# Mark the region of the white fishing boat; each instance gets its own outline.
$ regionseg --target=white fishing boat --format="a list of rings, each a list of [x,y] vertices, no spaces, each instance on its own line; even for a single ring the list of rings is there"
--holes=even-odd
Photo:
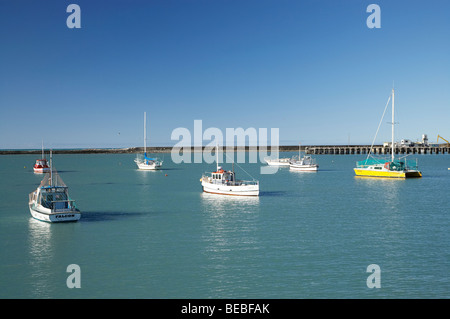
[[[255,180],[250,181],[242,180],[237,180],[234,170],[230,171],[225,171],[218,163],[218,147],[216,147],[216,159],[217,167],[216,171],[209,173],[204,173],[200,181],[204,192],[215,194],[225,195],[246,196],[259,196],[259,181]]]
[[[290,168],[291,170],[302,171],[317,171],[319,166],[313,158],[309,155],[304,155],[302,158],[301,153],[301,148],[299,145],[299,153],[298,157],[295,157],[291,160],[290,164]]]
[[[50,172],[45,175],[38,188],[33,192],[29,194],[29,209],[32,216],[33,217],[38,220],[52,223],[57,222],[70,222],[77,221],[81,218],[81,213],[77,208],[74,200],[71,199],[68,192],[68,188],[57,173],[50,166]]]
[[[160,168],[161,168],[163,161],[158,158],[153,158],[147,157],[146,144],[147,140],[146,133],[146,112],[144,112],[144,154],[140,156],[138,155],[135,161],[139,169],[144,170],[156,170]]]
[[[292,161],[290,164],[290,169],[294,170],[303,171],[317,171],[319,166],[311,156],[307,155],[304,156],[298,160]]]
[[[49,167],[47,159],[45,157],[44,152],[43,141],[42,144],[42,155],[41,159],[37,159],[33,167],[33,172],[39,174],[46,173],[50,172],[50,167]]]
[[[289,158],[275,158],[265,157],[264,160],[268,165],[273,166],[289,166],[290,164],[291,159]]]

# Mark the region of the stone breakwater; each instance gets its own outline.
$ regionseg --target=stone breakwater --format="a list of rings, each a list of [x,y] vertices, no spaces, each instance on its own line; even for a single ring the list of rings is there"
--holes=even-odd
[[[308,154],[368,154],[371,145],[322,145],[318,146],[310,145],[302,145],[300,149]],[[96,148],[74,149],[53,149],[53,153],[58,154],[100,154],[139,153],[143,153],[143,147],[132,147],[128,148]],[[397,154],[450,154],[450,148],[446,145],[430,147],[429,146],[411,147],[396,147],[394,151]],[[0,150],[0,155],[29,154],[41,154],[42,150],[37,149],[33,150]],[[234,146],[233,151],[264,151],[271,152],[271,147],[245,146]],[[147,153],[171,153],[172,147],[168,146],[166,147],[147,147]],[[380,145],[374,145],[372,149],[372,153],[377,154],[390,154],[391,148]],[[298,152],[300,146],[295,145],[291,146],[278,146],[278,152]],[[206,148],[204,147],[190,147],[191,152],[201,152]],[[188,149],[188,147],[183,147],[180,152]],[[226,146],[225,151],[230,150]]]
[[[52,152],[58,154],[105,154],[112,153],[110,154],[129,153],[138,153],[143,152],[143,147],[132,147],[130,148],[97,148],[75,149],[53,149]],[[0,155],[25,154],[41,154],[43,150],[0,150]],[[173,147],[157,147],[151,148],[147,147],[147,153],[170,153]],[[49,150],[45,150],[46,154]]]
[[[143,147],[131,147],[129,148],[97,148],[75,149],[52,149],[53,153],[60,154],[106,154],[110,153],[114,154],[125,153],[141,153],[144,151]],[[25,154],[41,154],[43,150],[38,149],[34,150],[0,150],[0,155]],[[147,153],[169,153],[172,151],[172,147],[147,147]],[[253,146],[249,147],[247,146],[245,147],[234,147],[234,151],[257,151],[264,148]],[[298,151],[298,146],[280,146],[279,149],[280,152],[287,151]],[[197,152],[202,151],[206,148],[203,146],[202,148],[198,147],[190,147],[191,152]],[[190,148],[185,147],[181,150],[186,150]],[[267,147],[268,151],[270,152],[270,147]],[[224,150],[227,150],[226,146]],[[301,150],[304,150],[303,146]],[[47,152],[49,151],[45,150]]]

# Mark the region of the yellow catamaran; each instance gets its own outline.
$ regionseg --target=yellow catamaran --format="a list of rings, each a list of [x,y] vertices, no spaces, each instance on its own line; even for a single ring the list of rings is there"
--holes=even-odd
[[[392,130],[391,153],[391,158],[386,159],[376,158],[371,155],[373,144],[372,145],[366,160],[358,161],[354,169],[356,176],[390,178],[399,178],[422,177],[422,173],[418,170],[417,161],[408,161],[404,158],[399,159],[395,159],[394,127],[394,88],[389,98],[384,111],[383,118],[390,100],[392,97]],[[381,125],[382,118],[380,122]],[[376,134],[374,140],[375,142]],[[378,127],[379,130],[380,125]]]

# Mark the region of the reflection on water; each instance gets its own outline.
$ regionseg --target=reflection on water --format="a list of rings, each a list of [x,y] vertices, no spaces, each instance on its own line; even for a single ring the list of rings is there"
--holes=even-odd
[[[292,180],[293,181],[299,182],[300,181],[309,181],[318,178],[319,174],[319,171],[307,171],[293,170],[289,170],[289,178],[293,177]]]
[[[356,187],[358,187],[362,197],[366,199],[367,205],[367,209],[374,212],[376,219],[372,219],[373,223],[372,231],[371,235],[382,240],[388,240],[392,243],[396,243],[401,242],[402,235],[408,232],[405,225],[408,217],[406,206],[410,204],[405,196],[404,188],[410,186],[411,180],[388,178],[379,178],[355,177]]]
[[[400,198],[399,194],[401,189],[405,184],[406,180],[405,179],[383,178],[374,178],[360,177],[356,176],[355,178],[357,187],[365,187],[368,192],[368,200],[373,199],[371,200],[383,201],[394,209],[396,205],[400,203]]]
[[[51,225],[50,223],[42,222],[30,217],[28,225],[29,231],[29,248],[31,272],[31,279],[32,285],[30,285],[30,294],[35,298],[44,298],[50,296],[49,287],[51,272],[48,266],[51,262],[53,257]]]
[[[241,212],[251,211],[259,206],[259,196],[240,196],[220,195],[203,192],[201,196],[202,203],[206,211],[209,211],[213,213],[222,213],[227,211],[234,212],[236,208]]]
[[[290,169],[289,172],[293,172],[292,173],[301,175],[304,174],[313,174],[313,175],[318,173],[318,171],[312,171],[304,170],[300,170]]]
[[[204,243],[204,254],[208,260],[204,266],[208,271],[209,276],[205,279],[209,282],[209,287],[214,287],[214,291],[209,292],[221,297],[229,297],[229,295],[222,295],[222,292],[226,292],[231,295],[233,290],[240,290],[248,288],[240,285],[242,285],[240,278],[246,272],[251,270],[253,264],[251,260],[254,255],[260,255],[261,245],[258,234],[259,216],[259,197],[239,196],[223,196],[214,194],[202,193],[201,198],[204,214],[202,221],[203,226],[202,239]]]

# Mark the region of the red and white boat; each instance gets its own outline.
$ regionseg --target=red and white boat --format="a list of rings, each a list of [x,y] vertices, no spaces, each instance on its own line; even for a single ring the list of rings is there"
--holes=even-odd
[[[44,158],[42,159],[37,159],[35,164],[33,168],[35,174],[36,173],[46,173],[50,172],[50,168],[48,165],[48,161]]]
[[[35,164],[33,167],[34,173],[49,173],[51,170],[47,160],[44,155],[44,151],[43,144],[42,142],[42,157],[41,159],[37,159]]]

